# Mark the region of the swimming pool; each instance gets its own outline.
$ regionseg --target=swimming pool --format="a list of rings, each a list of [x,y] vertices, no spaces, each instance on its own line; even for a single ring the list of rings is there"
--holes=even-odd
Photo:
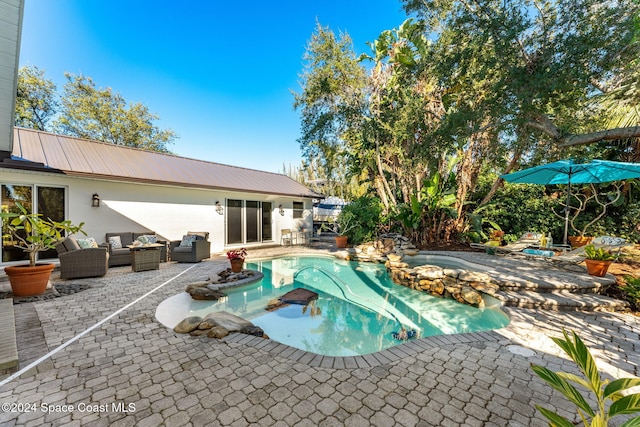
[[[171,328],[188,316],[204,316],[213,311],[226,311],[244,318],[261,327],[271,339],[306,351],[329,356],[349,356],[373,353],[403,343],[391,335],[403,328],[416,331],[419,337],[490,330],[505,327],[510,321],[500,309],[497,301],[487,296],[487,308],[477,308],[433,296],[395,284],[389,278],[383,265],[344,261],[331,257],[288,256],[279,258],[246,263],[245,268],[261,271],[265,276],[262,280],[249,285],[223,290],[227,297],[217,301],[196,301],[184,292],[161,302],[156,311],[156,319]],[[318,299],[307,306],[291,305],[269,312],[264,309],[268,302],[295,288],[304,288],[318,293]]]

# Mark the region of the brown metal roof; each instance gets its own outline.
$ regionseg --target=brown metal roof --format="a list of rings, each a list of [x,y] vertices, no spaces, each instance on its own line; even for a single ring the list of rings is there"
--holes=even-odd
[[[21,164],[43,164],[45,170],[76,176],[88,176],[113,180],[150,183],[279,195],[310,198],[323,197],[285,175],[232,166],[143,150],[17,127],[14,128],[13,161],[4,164],[0,163],[0,167],[13,168]]]

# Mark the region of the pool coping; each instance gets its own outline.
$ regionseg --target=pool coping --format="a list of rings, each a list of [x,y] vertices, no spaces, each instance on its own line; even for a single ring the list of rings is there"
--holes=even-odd
[[[406,342],[377,352],[355,356],[327,356],[292,347],[267,338],[253,336],[240,333],[233,333],[221,340],[227,343],[233,343],[252,346],[258,349],[265,351],[274,356],[284,357],[289,360],[305,364],[312,367],[318,367],[334,369],[351,369],[375,367],[395,362],[404,358],[416,355],[426,350],[437,348],[444,345],[461,344],[467,344],[477,342],[497,342],[505,338],[494,330],[490,331],[472,332],[466,333],[439,335],[410,340]]]

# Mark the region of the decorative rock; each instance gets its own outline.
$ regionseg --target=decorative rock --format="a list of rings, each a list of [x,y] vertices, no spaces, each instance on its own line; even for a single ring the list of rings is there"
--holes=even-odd
[[[416,272],[418,277],[428,279],[439,279],[444,276],[443,269],[439,268],[440,267],[425,265],[427,266],[421,266],[414,269]]]
[[[192,336],[197,336],[204,335],[208,332],[207,331],[202,329],[195,329],[188,334]]]
[[[444,276],[443,275],[442,280],[445,286],[456,286],[458,285],[458,281],[456,278],[448,276]]]
[[[418,254],[418,250],[416,249],[404,249],[403,252],[405,255],[410,256],[414,256]]]
[[[217,325],[210,319],[206,318],[202,320],[198,327],[198,329],[203,330],[207,330],[212,328]]]
[[[191,296],[194,300],[217,300],[225,296],[225,294],[217,290],[212,290],[205,286],[203,287],[199,287],[190,289],[190,291],[187,291]]]
[[[241,332],[245,334],[259,337],[263,337],[264,336],[264,332],[261,327],[255,326],[246,326]]]
[[[461,273],[463,271],[458,269],[444,268],[443,271],[444,275],[452,277],[457,279]]]
[[[488,274],[480,272],[472,271],[468,271],[464,270],[458,277],[461,281],[462,280],[470,282],[476,281],[485,282],[490,282],[491,278]]]
[[[402,256],[400,255],[390,253],[388,254],[387,255],[387,259],[390,261],[388,262],[396,263],[401,261],[402,260]]]
[[[461,291],[461,296],[464,301],[471,305],[480,306],[483,302],[482,296],[476,291],[470,287],[464,286]]]
[[[240,332],[244,327],[249,326],[254,326],[251,322],[240,317],[234,315],[230,313],[222,311],[223,312],[213,312],[206,315],[204,319],[211,322],[217,326],[221,326],[229,332]]]
[[[189,284],[185,289],[186,292],[189,293],[194,289],[196,289],[202,287],[206,287],[211,282],[205,281],[200,281],[202,282],[197,282]]]
[[[229,334],[228,330],[221,326],[214,326],[213,328],[209,329],[207,333],[207,337],[212,338],[216,338],[218,339],[223,338]]]
[[[493,296],[494,295],[500,290],[499,286],[495,284],[482,282],[470,282],[469,285],[474,289],[480,292],[488,294]]]
[[[197,329],[199,325],[203,318],[197,316],[193,316],[184,319],[177,325],[173,328],[174,332],[183,334],[192,332],[193,330]]]

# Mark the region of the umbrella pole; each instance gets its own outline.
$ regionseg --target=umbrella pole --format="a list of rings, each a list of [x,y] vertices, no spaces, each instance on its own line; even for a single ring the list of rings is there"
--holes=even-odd
[[[563,240],[564,245],[568,245],[568,236],[569,216],[570,198],[571,194],[570,179],[569,180],[567,194],[567,200],[565,208],[565,221],[564,238],[564,242]]]

